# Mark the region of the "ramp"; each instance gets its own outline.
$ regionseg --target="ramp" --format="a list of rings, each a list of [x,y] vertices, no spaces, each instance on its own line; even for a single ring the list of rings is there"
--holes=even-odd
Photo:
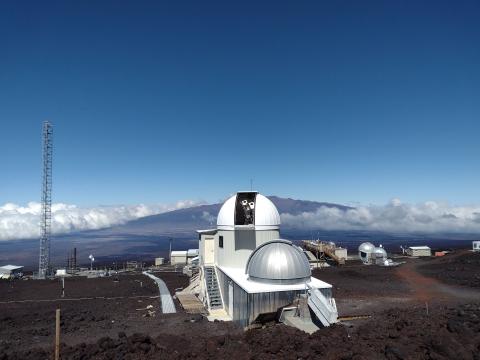
[[[162,309],[162,313],[166,314],[169,313],[176,313],[176,311],[172,296],[171,296],[169,291],[164,281],[154,275],[147,272],[143,272],[142,274],[146,275],[157,283],[159,290],[161,302]]]
[[[177,291],[176,296],[186,313],[193,314],[200,314],[205,312],[205,308],[203,304],[194,294],[186,292],[178,292]]]
[[[328,299],[317,289],[309,288],[308,303],[309,308],[313,311],[316,316],[323,326],[327,327],[334,323],[336,323],[338,318],[338,312],[336,306],[334,298]]]

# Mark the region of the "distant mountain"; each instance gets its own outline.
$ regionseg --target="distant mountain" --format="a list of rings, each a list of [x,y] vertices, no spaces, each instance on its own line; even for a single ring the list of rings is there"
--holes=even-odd
[[[118,264],[127,259],[131,260],[152,261],[154,257],[161,256],[168,257],[169,239],[173,239],[173,249],[179,250],[198,247],[198,238],[195,230],[216,227],[216,218],[222,204],[218,203],[177,210],[157,215],[145,217],[117,226],[100,230],[86,231],[52,237],[52,261],[57,267],[65,266],[67,256],[73,248],[77,248],[78,260],[80,264],[89,264],[88,255],[94,254],[99,263],[110,264],[114,262]],[[368,231],[343,231],[311,230],[299,228],[291,228],[283,224],[280,235],[284,238],[292,240],[317,238],[336,242],[354,252],[362,241],[371,241],[377,244],[382,244],[390,251],[399,249],[399,245],[425,245],[447,247],[469,247],[471,239],[478,239],[477,234],[423,234],[390,234]],[[31,271],[38,265],[38,239],[0,242],[0,266],[10,263],[24,265]],[[321,207],[337,208],[341,210],[347,210],[351,207],[330,203],[292,199],[269,196],[281,214],[288,214],[296,215],[307,212],[314,212]]]
[[[73,247],[77,247],[77,252],[80,262],[88,261],[88,255],[92,254],[101,261],[118,261],[122,259],[145,259],[157,256],[167,256],[170,238],[174,239],[173,249],[182,249],[198,247],[196,230],[216,227],[216,218],[222,204],[204,205],[182,209],[137,219],[124,224],[104,229],[79,232],[56,236],[52,238],[52,260],[59,266],[64,266],[66,257]],[[0,265],[7,263],[18,263],[23,265],[34,266],[38,260],[38,240],[17,240],[6,242],[0,242]],[[329,203],[299,200],[269,196],[281,214],[288,213],[295,215],[305,212],[312,212],[323,206],[344,209],[349,209],[345,206]],[[282,231],[290,229],[282,226]],[[295,235],[296,230],[291,229]]]
[[[156,215],[149,216],[128,222],[129,223],[98,231],[94,233],[115,234],[158,235],[178,235],[183,236],[194,235],[196,230],[216,227],[216,217],[222,205],[220,202],[216,204],[205,205],[182,209]],[[267,197],[275,204],[280,214],[286,213],[297,215],[306,212],[314,212],[321,207],[332,207],[344,210],[349,209],[349,207],[337,204],[277,197],[276,195]]]

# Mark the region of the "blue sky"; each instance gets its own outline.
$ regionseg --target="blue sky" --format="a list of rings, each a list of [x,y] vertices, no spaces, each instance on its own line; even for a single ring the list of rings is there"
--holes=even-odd
[[[54,201],[81,205],[153,203],[192,199],[214,202],[235,191],[249,188],[252,177],[256,188],[266,194],[344,203],[358,202],[382,204],[395,197],[410,202],[437,200],[461,204],[480,203],[479,131],[480,127],[480,2],[405,1],[394,2],[358,1],[271,2],[239,2],[235,4],[174,1],[100,1],[64,2],[12,1],[0,3],[0,146],[0,203],[38,201],[40,197],[41,124],[46,118],[54,123]]]

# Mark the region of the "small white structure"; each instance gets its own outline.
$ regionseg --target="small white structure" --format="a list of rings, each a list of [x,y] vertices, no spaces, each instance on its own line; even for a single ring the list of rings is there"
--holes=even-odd
[[[480,241],[474,241],[472,242],[473,250],[474,251],[479,251],[480,253]]]
[[[187,251],[185,250],[183,251],[171,251],[170,259],[170,263],[173,265],[178,265],[183,264],[184,266],[187,262]]]
[[[0,279],[4,279],[19,278],[23,276],[23,266],[10,265],[7,265],[0,267]]]
[[[407,255],[417,257],[430,257],[431,255],[431,251],[430,247],[426,246],[410,246],[412,247],[408,247],[406,251]]]
[[[67,276],[67,272],[66,269],[57,269],[55,275],[56,276],[58,277]]]
[[[348,257],[347,248],[337,247],[335,249],[335,255],[340,259],[344,258],[342,259],[346,260]]]
[[[332,294],[332,286],[311,276],[310,264],[303,250],[286,240],[281,240],[279,235],[280,217],[275,205],[266,197],[256,192],[239,192],[227,200],[219,211],[216,229],[199,230],[199,265],[200,269],[199,288],[199,296],[211,314],[220,311],[236,323],[244,327],[249,325],[264,314],[275,314],[284,307],[292,303],[301,296],[308,296],[308,305],[319,322],[325,327],[337,321],[338,314]]]
[[[199,249],[188,249],[187,252],[187,262],[188,264],[192,263],[193,260],[199,257]]]
[[[164,258],[162,257],[157,257],[159,258],[155,258],[155,266],[160,266],[164,264],[165,262]]]
[[[171,260],[170,260],[172,265],[183,265],[190,264],[193,259],[199,256],[199,249],[187,249],[189,250],[177,251],[172,251],[171,254]]]

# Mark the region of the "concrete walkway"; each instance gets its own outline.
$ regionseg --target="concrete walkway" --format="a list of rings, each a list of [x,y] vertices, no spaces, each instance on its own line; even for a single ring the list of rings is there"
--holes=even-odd
[[[147,276],[153,280],[157,283],[159,289],[162,309],[163,314],[172,313],[176,313],[175,305],[174,304],[173,299],[164,281],[154,275],[147,272],[143,272],[143,274]]]

